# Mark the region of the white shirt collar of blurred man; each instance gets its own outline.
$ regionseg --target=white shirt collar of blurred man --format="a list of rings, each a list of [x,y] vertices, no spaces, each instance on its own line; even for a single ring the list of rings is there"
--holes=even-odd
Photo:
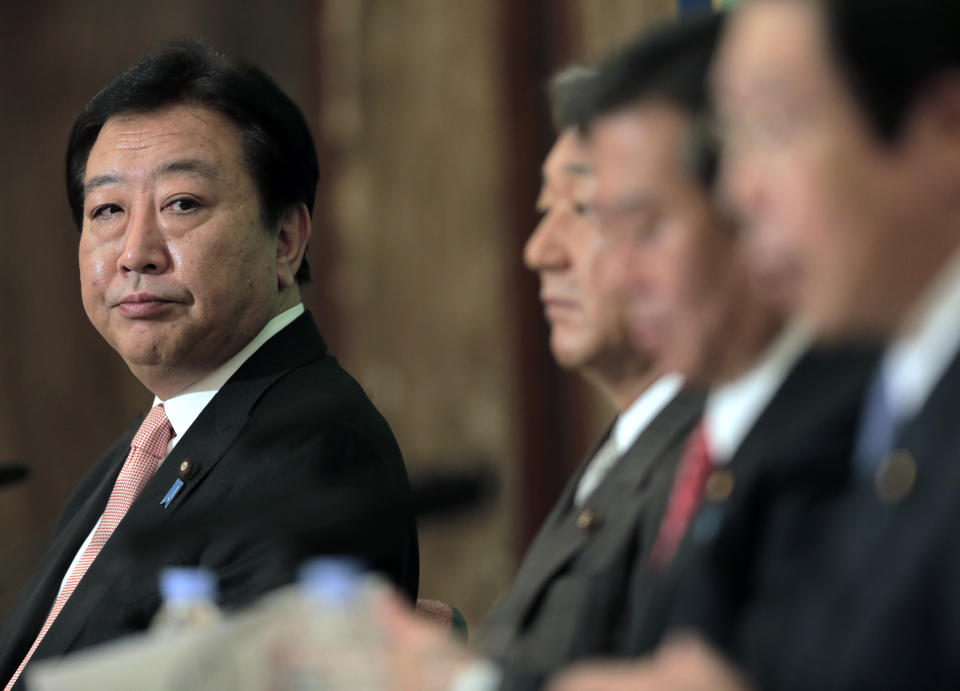
[[[896,420],[902,422],[913,418],[920,410],[960,349],[960,250],[958,250],[934,279],[908,319],[900,335],[888,346],[882,365],[886,392]]]
[[[785,327],[758,359],[753,367],[735,380],[718,386],[711,390],[705,402],[704,421],[711,459],[717,464],[722,465],[728,463],[801,356],[808,350],[813,340],[812,330],[804,325],[794,323]]]

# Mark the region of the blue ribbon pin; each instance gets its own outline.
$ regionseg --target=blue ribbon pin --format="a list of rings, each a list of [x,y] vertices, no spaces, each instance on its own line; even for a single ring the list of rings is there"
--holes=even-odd
[[[161,501],[162,505],[167,508],[184,484],[182,479],[178,478],[173,484],[167,493]]]

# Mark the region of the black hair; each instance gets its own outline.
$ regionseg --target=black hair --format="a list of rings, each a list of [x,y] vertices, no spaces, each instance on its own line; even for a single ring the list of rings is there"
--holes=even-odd
[[[911,109],[922,92],[946,72],[960,69],[960,3],[955,0],[822,0],[819,4],[823,12],[828,42],[839,68],[875,132],[882,140],[893,141],[898,137]]]
[[[599,74],[596,69],[577,64],[573,64],[561,70],[551,77],[548,86],[548,92],[552,121],[555,131],[559,133],[567,129],[578,125],[580,116],[585,106],[585,100],[589,97],[591,81]]]
[[[90,152],[103,126],[113,116],[132,113],[150,113],[175,105],[203,106],[223,114],[236,124],[242,136],[244,161],[258,191],[261,214],[265,224],[273,228],[290,207],[303,203],[312,215],[319,172],[315,146],[303,113],[266,73],[252,65],[227,58],[194,39],[170,43],[147,55],[101,90],[86,106],[75,121],[69,137],[66,158],[66,187],[73,218],[78,228],[82,228],[85,169]],[[296,275],[299,284],[310,280],[309,266],[305,257]]]
[[[710,67],[726,15],[721,12],[703,12],[665,24],[642,36],[603,63],[597,76],[592,82],[589,96],[583,99],[583,107],[577,115],[578,123],[586,131],[597,118],[639,102],[663,102],[689,115],[693,123],[688,157],[694,178],[709,190],[715,181],[718,164],[718,149],[710,122],[708,79]]]

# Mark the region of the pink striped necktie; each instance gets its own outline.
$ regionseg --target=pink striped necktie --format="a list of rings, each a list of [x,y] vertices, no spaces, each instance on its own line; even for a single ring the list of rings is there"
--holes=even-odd
[[[130,451],[116,481],[97,529],[55,601],[36,639],[15,673],[6,686],[4,691],[10,691],[42,640],[87,571],[132,504],[155,472],[160,462],[166,455],[168,444],[174,434],[162,404],[154,407],[144,420],[133,438]]]

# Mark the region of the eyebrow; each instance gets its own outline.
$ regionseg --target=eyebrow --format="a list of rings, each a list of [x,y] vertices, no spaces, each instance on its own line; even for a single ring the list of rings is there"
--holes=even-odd
[[[149,178],[153,180],[166,175],[183,173],[197,177],[216,179],[219,175],[216,167],[198,159],[178,159],[160,165],[151,172]],[[84,184],[84,195],[98,188],[121,183],[125,180],[124,176],[116,174],[105,174],[92,177]]]
[[[657,200],[649,194],[644,192],[631,192],[612,202],[609,207],[621,213],[646,213],[650,214],[658,212],[660,206]]]
[[[571,175],[580,176],[589,175],[593,173],[593,169],[590,164],[582,161],[575,161],[567,164],[564,168],[564,172]]]

